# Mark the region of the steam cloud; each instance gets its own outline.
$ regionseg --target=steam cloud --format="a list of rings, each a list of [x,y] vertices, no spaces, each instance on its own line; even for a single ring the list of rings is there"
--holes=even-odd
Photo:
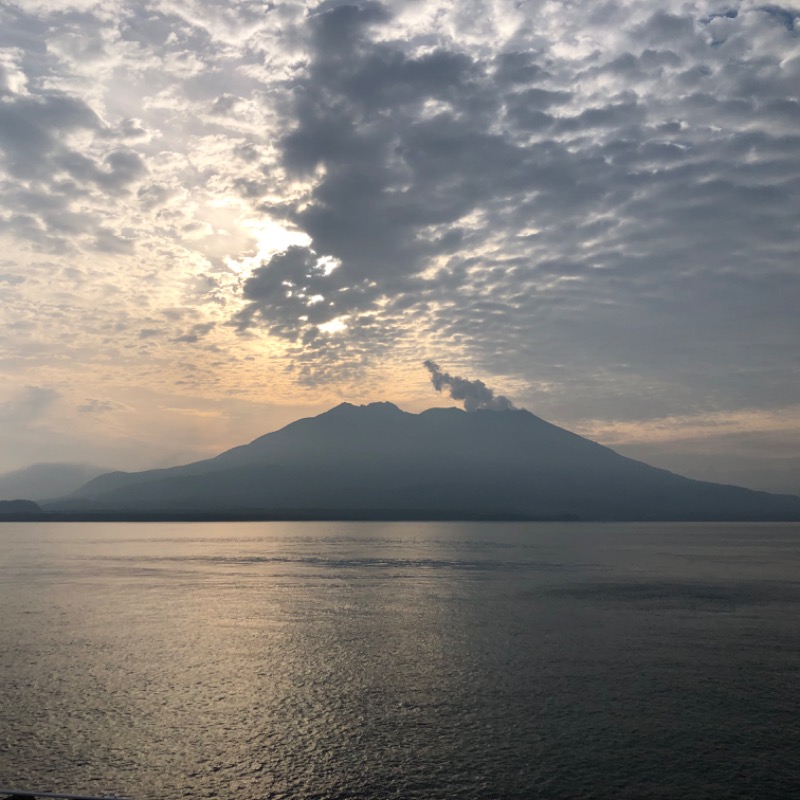
[[[447,386],[452,399],[464,401],[464,409],[469,412],[481,409],[498,410],[511,410],[516,408],[509,399],[501,395],[495,396],[494,391],[488,387],[480,380],[471,381],[457,376],[453,376],[441,370],[438,364],[431,360],[426,360],[423,365],[430,373],[432,383],[437,392],[441,392]]]

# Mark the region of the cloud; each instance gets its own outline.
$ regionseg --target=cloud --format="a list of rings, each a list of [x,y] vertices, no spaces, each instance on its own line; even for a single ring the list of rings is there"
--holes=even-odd
[[[211,322],[207,323],[195,323],[188,332],[180,336],[176,337],[173,341],[183,343],[187,343],[191,344],[196,343],[209,334],[214,328],[216,323]],[[140,331],[139,338],[148,338],[142,336],[146,331]]]
[[[278,254],[256,269],[244,283],[242,294],[247,303],[237,315],[235,323],[241,332],[259,320],[274,335],[294,341],[303,338],[307,341],[315,334],[319,325],[330,322],[353,308],[352,296],[336,281],[331,280],[324,260],[314,251],[306,247],[294,246]]]
[[[25,386],[9,399],[0,404],[0,421],[7,424],[23,425],[34,424],[42,418],[57,402],[61,398],[61,394],[54,388],[45,386]]]
[[[765,251],[795,239],[788,211],[795,188],[772,172],[775,158],[792,171],[786,131],[764,120],[754,129],[753,116],[759,108],[776,122],[783,113],[764,100],[771,92],[738,89],[738,69],[721,76],[718,65],[730,65],[696,16],[675,10],[633,15],[621,35],[611,35],[612,5],[607,20],[595,15],[588,23],[599,44],[593,52],[562,53],[556,39],[543,43],[520,29],[504,47],[518,49],[487,55],[452,43],[421,46],[413,34],[393,39],[387,24],[391,10],[370,6],[325,6],[308,21],[309,66],[292,82],[291,131],[280,140],[280,161],[289,172],[311,182],[309,191],[280,210],[312,238],[311,253],[335,257],[342,265],[334,274],[307,280],[309,291],[333,298],[352,319],[366,313],[396,341],[411,331],[442,343],[457,342],[459,353],[489,367],[490,342],[547,339],[546,352],[530,359],[527,346],[512,345],[506,371],[557,377],[551,364],[574,359],[578,375],[611,360],[645,372],[664,372],[666,351],[654,344],[665,336],[682,339],[697,363],[716,361],[702,354],[713,341],[726,348],[738,342],[736,282],[748,274],[754,261],[776,263]],[[303,342],[310,361],[347,358],[346,349],[320,350],[314,329],[325,305],[308,314],[301,297],[275,288],[266,304],[249,302],[236,318],[240,330],[259,328]],[[749,48],[744,30],[728,34],[726,47]],[[766,286],[751,302],[770,304],[778,297]],[[713,97],[702,92],[703,81],[730,88]],[[766,68],[776,82],[785,80],[777,58]],[[751,152],[744,174],[728,167]],[[711,315],[704,311],[716,291],[721,300]],[[788,262],[783,264],[783,280],[797,281]],[[616,332],[624,326],[640,333],[624,340]],[[692,316],[691,326],[674,324],[682,313]],[[579,22],[568,15],[560,23],[565,30]],[[763,376],[764,366],[753,361],[749,367]]]
[[[104,414],[124,408],[124,405],[114,401],[91,398],[86,400],[87,401],[76,408],[80,413],[87,414]]]
[[[789,406],[796,397],[799,281],[796,209],[800,200],[800,61],[797,57],[797,14],[786,6],[743,2],[724,8],[702,0],[648,4],[580,0],[566,5],[538,2],[501,8],[493,4],[324,3],[311,7],[262,3],[84,4],[79,12],[55,3],[0,6],[0,238],[5,252],[1,368],[16,385],[67,385],[76,371],[98,386],[79,393],[101,397],[109,373],[131,383],[191,386],[197,391],[259,393],[264,374],[286,402],[309,390],[337,395],[409,369],[432,351],[484,375],[502,374],[521,403],[565,425],[587,419],[629,419]]]

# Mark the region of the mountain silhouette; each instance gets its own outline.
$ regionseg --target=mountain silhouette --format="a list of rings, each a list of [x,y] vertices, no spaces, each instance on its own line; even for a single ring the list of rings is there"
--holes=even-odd
[[[0,500],[0,519],[6,518],[23,519],[31,516],[40,515],[42,511],[41,507],[33,501],[20,499],[12,500]]]
[[[433,408],[419,414],[406,413],[389,402],[361,406],[344,403],[318,416],[301,420],[210,459],[178,467],[133,473],[113,472],[96,477],[71,496],[65,508],[140,513],[321,517],[438,518],[505,518],[611,520],[761,520],[800,519],[800,499],[686,478],[619,455],[610,449],[547,422],[524,410],[481,410],[468,413],[454,408]]]
[[[29,498],[39,502],[61,497],[78,489],[92,478],[109,470],[94,465],[70,463],[38,463],[24,468],[0,474],[0,500],[11,500],[21,497]]]

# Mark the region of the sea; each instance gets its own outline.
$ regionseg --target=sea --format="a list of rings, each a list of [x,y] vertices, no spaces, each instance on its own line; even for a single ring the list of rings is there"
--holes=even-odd
[[[106,793],[142,800],[193,798],[306,800],[611,798],[760,799],[800,797],[800,524],[704,524],[249,522],[245,523],[7,523],[0,525],[0,787],[85,794]]]

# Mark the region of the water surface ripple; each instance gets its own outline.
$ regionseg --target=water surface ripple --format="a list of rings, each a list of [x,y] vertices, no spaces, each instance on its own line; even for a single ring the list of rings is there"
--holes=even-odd
[[[800,787],[800,525],[352,523],[0,524],[0,783],[73,792],[111,791],[140,800],[187,798],[318,800],[530,798],[788,798]]]

